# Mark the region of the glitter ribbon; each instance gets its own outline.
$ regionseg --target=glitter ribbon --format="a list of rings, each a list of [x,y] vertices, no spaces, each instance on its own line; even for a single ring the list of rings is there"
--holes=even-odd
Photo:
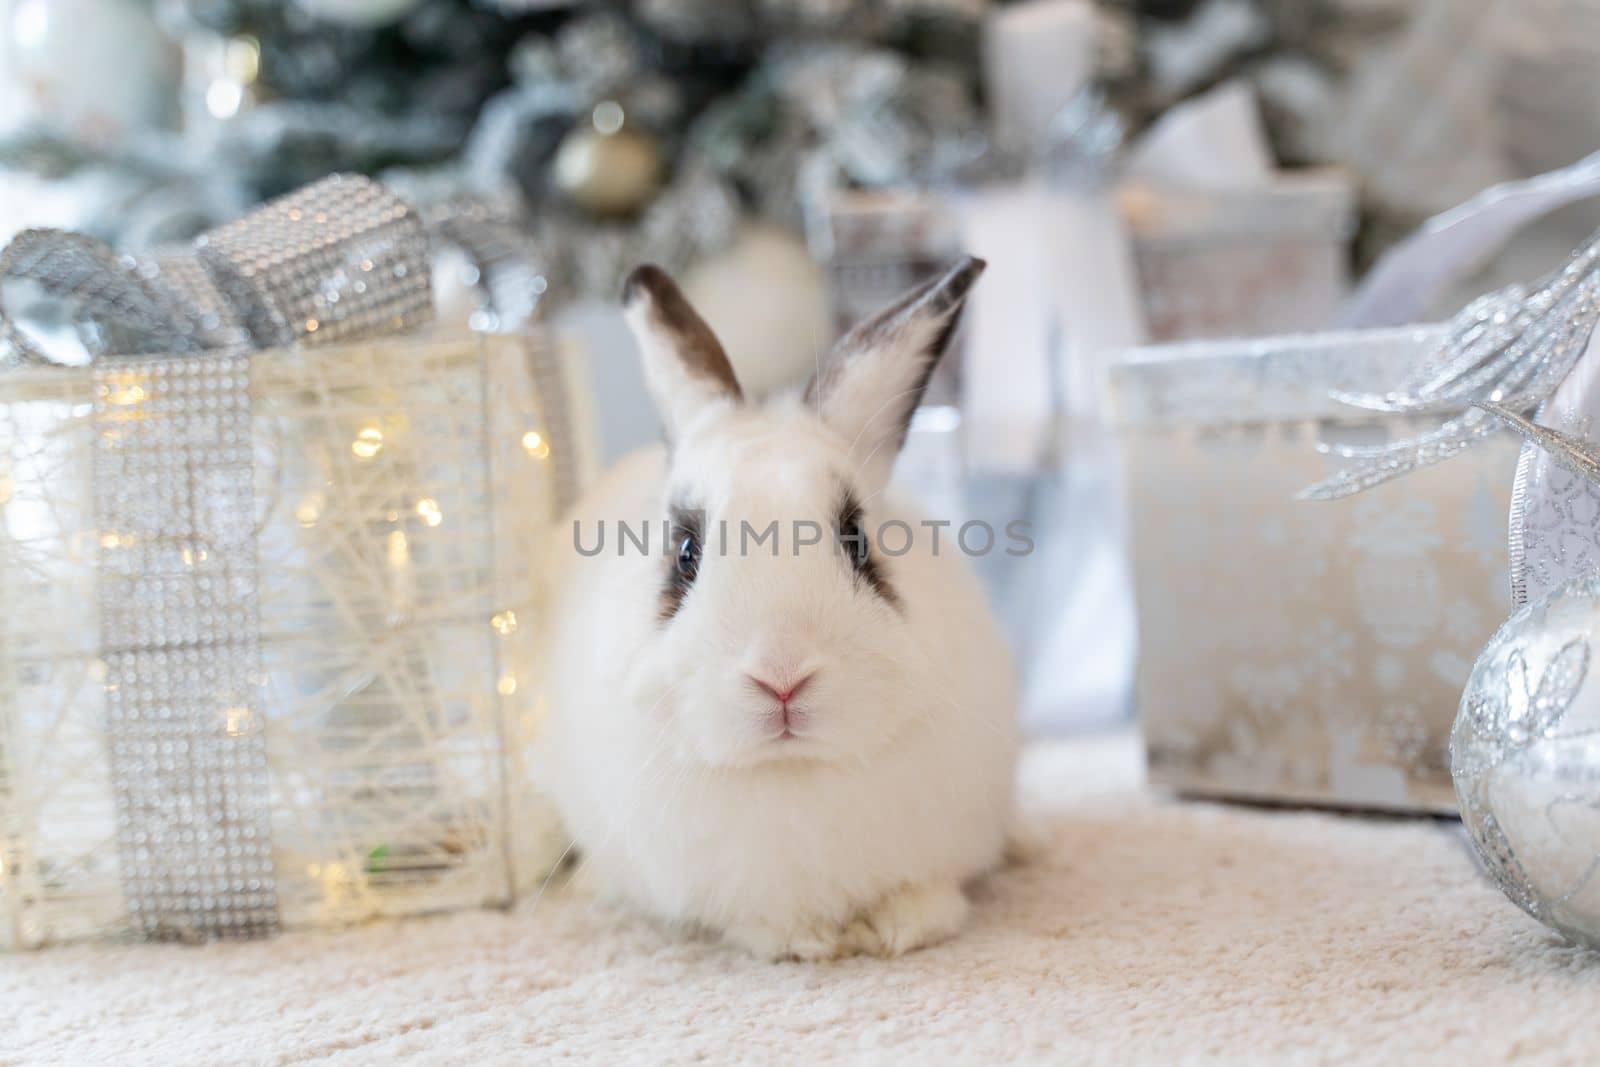
[[[259,631],[249,352],[272,347],[327,344],[405,331],[432,315],[428,235],[412,208],[376,182],[336,175],[277,200],[176,250],[121,257],[90,237],[61,231],[27,230],[0,253],[0,280],[33,282],[47,296],[74,306],[70,317],[91,356],[95,388],[93,481],[98,547],[99,644],[106,667],[106,725],[123,894],[133,926],[146,937],[192,939],[262,935],[278,928],[266,755],[257,700],[264,682]],[[0,307],[0,369],[49,357]]]
[[[245,217],[200,236],[190,247],[121,256],[87,235],[51,230],[24,230],[0,255],[0,279],[33,282],[48,296],[77,305],[72,318],[92,355],[179,355],[209,350],[327,344],[406,330],[425,322],[432,310],[428,236],[414,209],[378,183],[355,175],[334,175],[265,205]],[[0,364],[51,361],[38,345],[0,309]]]
[[[1534,410],[1552,395],[1581,356],[1600,316],[1600,235],[1597,231],[1563,268],[1537,283],[1529,292],[1516,285],[1478,298],[1454,317],[1438,350],[1395,389],[1381,394],[1335,394],[1338,400],[1356,407],[1391,413],[1444,413],[1449,416],[1434,430],[1384,446],[1331,448],[1333,454],[1360,461],[1301,492],[1304,499],[1332,499],[1348,496],[1453,456],[1502,431],[1504,424],[1495,414],[1473,404],[1492,403],[1517,413]]]

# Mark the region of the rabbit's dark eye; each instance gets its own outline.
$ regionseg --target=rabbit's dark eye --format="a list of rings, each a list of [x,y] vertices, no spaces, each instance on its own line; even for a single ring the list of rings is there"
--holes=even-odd
[[[841,547],[849,560],[858,569],[866,566],[869,561],[869,548],[867,539],[861,527],[859,519],[855,517],[850,517],[842,521],[839,528],[839,536]]]
[[[841,494],[835,521],[838,534],[838,550],[849,563],[854,578],[859,587],[870,590],[890,606],[898,609],[900,602],[883,569],[881,560],[872,555],[870,542],[863,525],[863,510],[856,497],[846,489]]]
[[[684,536],[678,547],[676,566],[679,576],[686,581],[693,581],[697,573],[701,552],[701,548],[697,538],[690,534]]]
[[[695,581],[702,554],[702,532],[705,528],[704,512],[686,505],[680,504],[672,507],[669,514],[671,534],[662,542],[663,553],[669,556],[669,568],[660,597],[660,617],[664,620],[671,619],[681,607]]]

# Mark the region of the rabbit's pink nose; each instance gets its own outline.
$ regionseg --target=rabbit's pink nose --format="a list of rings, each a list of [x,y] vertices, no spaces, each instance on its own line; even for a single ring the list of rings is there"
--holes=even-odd
[[[816,676],[814,672],[795,681],[786,683],[769,681],[755,675],[748,676],[753,684],[785,706]]]

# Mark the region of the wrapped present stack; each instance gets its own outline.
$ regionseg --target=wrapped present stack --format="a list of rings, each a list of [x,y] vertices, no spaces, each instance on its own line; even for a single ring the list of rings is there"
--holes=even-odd
[[[25,233],[0,258],[0,274],[66,304],[89,363],[64,367],[46,358],[51,334],[6,321],[12,366],[0,371],[0,776],[0,946],[21,947],[105,935],[187,940],[258,935],[291,926],[508,902],[549,870],[552,829],[520,766],[537,711],[530,698],[539,610],[536,555],[550,521],[574,496],[591,461],[582,401],[561,345],[541,332],[430,333],[429,236],[411,208],[376,183],[348,176],[325,179],[175,251],[117,258],[87,238],[56,232]]]
[[[1574,431],[1590,425],[1592,367],[1584,359],[1600,315],[1600,245],[1593,238],[1550,276],[1478,297],[1445,324],[1364,327],[1322,333],[1134,348],[1111,357],[1118,426],[1127,451],[1140,625],[1139,703],[1153,781],[1202,795],[1450,814],[1458,811],[1460,780],[1452,786],[1449,741],[1476,656],[1509,610],[1592,572],[1595,481],[1585,470],[1517,442],[1503,427],[1536,409]],[[1409,321],[1527,223],[1600,192],[1600,155],[1555,172],[1493,188],[1431,221],[1380,261],[1342,312],[1351,324]],[[1522,704],[1542,703],[1536,680],[1511,684]]]

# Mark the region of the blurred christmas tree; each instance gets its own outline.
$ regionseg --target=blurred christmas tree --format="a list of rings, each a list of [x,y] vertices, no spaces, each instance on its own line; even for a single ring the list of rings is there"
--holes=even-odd
[[[609,290],[627,263],[648,257],[677,268],[729,243],[741,220],[762,215],[796,227],[807,194],[831,184],[890,188],[948,178],[988,150],[978,43],[994,0],[614,0],[0,0],[0,16],[10,33],[0,72],[55,121],[14,129],[0,141],[0,166],[98,183],[99,209],[72,221],[117,242],[146,244],[182,238],[257,201],[338,169],[378,174],[482,241],[496,231],[538,251],[540,276],[567,295]],[[1418,200],[1456,193],[1428,170],[1393,181],[1381,107],[1351,134],[1351,85],[1365,79],[1370,100],[1384,97],[1382,67],[1406,35],[1442,33],[1416,12],[1440,10],[1491,53],[1498,37],[1486,23],[1469,23],[1489,0],[1103,0],[1089,1],[1098,26],[1097,78],[1132,133],[1176,103],[1234,77],[1255,86],[1280,163],[1354,162],[1375,191],[1386,233],[1446,205]],[[1436,158],[1466,157],[1447,128]]]
[[[181,122],[156,112],[25,127],[0,145],[0,163],[59,176],[87,171],[116,174],[122,193],[85,226],[115,240],[176,240],[253,202],[339,169],[382,174],[426,206],[472,202],[480,214],[517,221],[535,241],[548,277],[578,292],[611,287],[625,263],[645,255],[677,266],[726,243],[749,211],[796,221],[799,184],[807,180],[891,184],[928,170],[939,158],[972,151],[978,125],[975,43],[984,0],[887,0],[859,5],[827,0],[641,0],[632,4],[574,4],[536,0],[190,0],[149,7],[140,0],[102,0],[125,30],[145,11],[182,47]],[[95,54],[100,29],[70,17],[80,1],[13,0],[10,23],[25,30],[19,51],[44,69],[26,82],[35,95],[59,104],[58,82],[108,81],[68,55]],[[98,49],[122,80],[160,81],[156,60],[108,42]]]

